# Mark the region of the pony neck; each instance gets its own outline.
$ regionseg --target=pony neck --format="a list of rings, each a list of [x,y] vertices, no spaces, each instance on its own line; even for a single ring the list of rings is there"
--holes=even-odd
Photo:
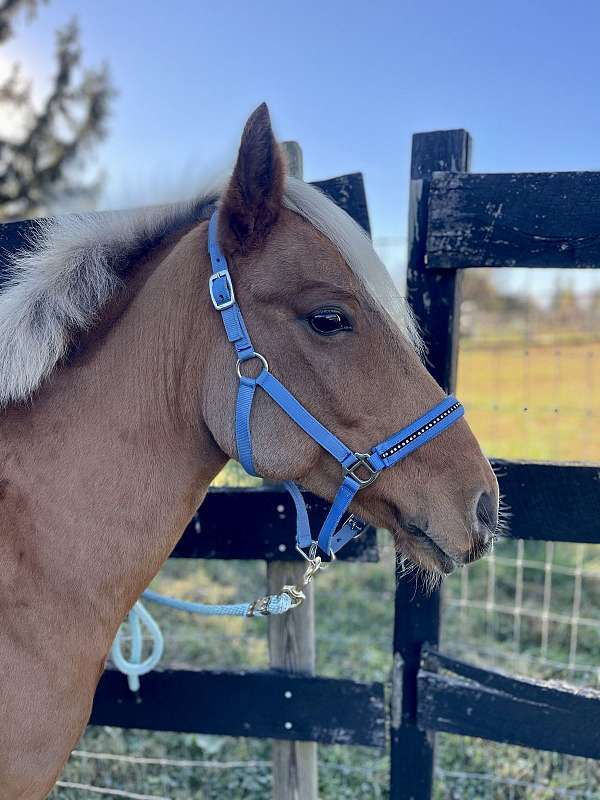
[[[24,582],[55,614],[76,608],[89,617],[81,623],[101,630],[102,647],[108,647],[119,621],[168,556],[183,529],[202,500],[210,482],[226,461],[199,416],[203,371],[201,342],[208,336],[206,316],[198,313],[200,282],[209,274],[208,257],[184,240],[191,237],[196,246],[203,233],[194,230],[175,245],[155,254],[137,270],[120,305],[108,313],[112,320],[92,333],[84,349],[43,387],[30,408],[11,408],[0,421],[0,481],[9,487],[0,503],[9,512],[0,521],[0,537],[13,542],[15,562],[21,571],[34,562],[43,564],[46,579],[35,586],[32,573],[22,575]]]

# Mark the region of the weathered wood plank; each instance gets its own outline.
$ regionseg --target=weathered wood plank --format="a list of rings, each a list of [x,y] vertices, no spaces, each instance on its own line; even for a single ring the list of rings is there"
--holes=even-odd
[[[164,731],[194,732],[221,735],[302,740],[329,743],[382,747],[385,743],[385,719],[384,686],[378,683],[360,683],[348,680],[292,675],[276,672],[222,672],[181,670],[169,671],[156,671],[142,677],[140,691],[134,694],[129,690],[125,676],[113,670],[107,670],[102,677],[96,693],[90,724]]]
[[[424,665],[419,674],[419,693],[418,722],[423,729],[442,731],[540,749],[593,758],[600,758],[600,692],[529,680],[512,678],[495,672],[484,670],[434,652],[425,652]],[[440,674],[431,670],[444,670]]]
[[[492,460],[499,481],[501,494],[506,502],[510,516],[508,520],[509,532],[513,538],[588,543],[600,543],[600,466],[525,462],[510,462],[502,460]]]
[[[429,196],[429,222],[427,230],[427,266],[432,269],[453,269],[465,267],[531,267],[600,268],[600,172],[558,172],[552,173],[485,174],[438,173],[433,176]]]
[[[469,165],[470,137],[464,129],[414,135],[411,164],[411,191],[409,211],[409,257],[407,275],[407,295],[421,328],[428,351],[428,367],[435,378],[448,391],[454,391],[458,340],[457,331],[460,297],[460,273],[447,271],[434,273],[425,269],[425,234],[427,226],[429,180],[434,170],[467,170]],[[422,645],[426,642],[433,644],[438,642],[440,615],[439,592],[429,595],[409,581],[399,580],[395,600],[394,660],[391,737],[391,798],[430,799],[433,788],[434,736],[423,733],[416,725],[417,679]]]
[[[510,512],[508,534],[514,538],[589,543],[600,543],[600,467],[591,465],[515,462],[496,459],[491,461],[498,476],[501,492]],[[176,558],[251,559],[278,561],[296,560],[300,558],[295,551],[295,518],[293,504],[287,493],[277,489],[212,489],[171,555]],[[363,536],[347,545],[339,554],[339,558],[346,560],[376,561],[378,557],[375,531],[371,528]],[[328,502],[309,495],[309,515],[314,529],[318,529],[328,511]]]
[[[2,254],[6,252],[12,253],[27,246],[28,242],[28,238],[34,225],[34,221],[30,220],[21,220],[19,221],[0,224],[0,263]]]
[[[363,177],[361,173],[354,173],[320,181],[315,181],[311,183],[326,194],[358,222],[365,231],[370,234],[370,223]]]
[[[291,561],[302,560],[295,550],[296,519],[294,506],[289,494],[283,490],[269,487],[248,489],[238,488],[219,488],[210,490],[197,514],[187,527],[170,557],[177,558],[238,559],[253,559],[271,561]],[[350,542],[339,554],[338,558],[342,560],[365,561],[378,561],[378,554],[375,529],[369,528],[361,537]],[[330,507],[328,502],[306,493],[308,511],[313,531],[319,529]]]
[[[442,272],[435,274],[427,270],[426,234],[429,228],[429,204],[431,176],[436,169],[444,168],[451,171],[458,169],[464,172],[469,167],[471,143],[468,133],[462,129],[429,133],[418,134],[413,137],[409,215],[409,257],[407,271],[407,296],[420,325],[427,349],[427,365],[434,377],[447,391],[452,391],[455,384],[458,341],[457,331],[458,327],[460,284],[461,274]]]
[[[316,665],[314,583],[305,587],[306,601],[291,613],[269,617],[268,624],[269,664],[272,669],[281,669],[292,674],[314,675]],[[272,748],[273,800],[318,800],[318,767],[317,748],[315,742],[274,740]],[[267,565],[267,591],[271,594],[280,592],[283,585],[301,585],[306,563],[272,562]]]

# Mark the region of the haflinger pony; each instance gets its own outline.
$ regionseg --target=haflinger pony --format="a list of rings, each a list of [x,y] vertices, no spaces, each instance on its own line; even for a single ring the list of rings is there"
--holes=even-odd
[[[0,296],[0,795],[3,800],[37,800],[47,795],[88,720],[94,692],[120,622],[163,563],[227,459],[237,457],[234,425],[237,384],[235,355],[209,297],[208,219],[218,205],[218,241],[235,278],[236,298],[256,348],[268,359],[271,371],[315,417],[351,448],[362,452],[441,402],[445,395],[421,363],[418,337],[408,312],[362,230],[317,189],[289,177],[264,104],[246,123],[233,175],[224,190],[193,203],[133,212],[69,217],[39,223],[31,248],[14,257],[11,279]],[[463,417],[355,496],[350,510],[393,533],[400,553],[431,574],[441,575],[482,555],[492,543],[499,494],[495,477]],[[257,473],[271,480],[292,479],[331,501],[340,481],[340,466],[265,393],[259,392],[252,411],[253,458]]]

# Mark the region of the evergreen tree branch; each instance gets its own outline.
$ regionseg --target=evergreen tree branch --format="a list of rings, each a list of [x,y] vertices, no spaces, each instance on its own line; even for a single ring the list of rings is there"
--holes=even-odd
[[[18,133],[0,137],[0,220],[45,213],[52,204],[66,197],[77,197],[88,200],[93,198],[99,187],[99,179],[84,181],[74,172],[81,167],[85,154],[106,135],[106,122],[113,93],[107,68],[81,70],[82,56],[77,22],[73,21],[57,33],[56,53],[57,69],[51,89],[41,109],[36,109],[32,100],[30,86],[23,81],[17,66],[0,86],[0,108],[5,119],[22,120]],[[0,32],[8,17],[24,6],[35,12],[38,0],[4,0],[0,5]]]

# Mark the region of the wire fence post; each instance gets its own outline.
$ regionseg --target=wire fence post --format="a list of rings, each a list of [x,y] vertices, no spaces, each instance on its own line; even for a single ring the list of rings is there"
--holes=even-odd
[[[412,144],[408,244],[407,296],[421,328],[428,351],[428,369],[446,391],[453,392],[455,383],[460,293],[460,273],[455,270],[426,270],[426,241],[429,182],[434,171],[467,171],[469,166],[470,136],[463,130],[415,134]],[[395,601],[394,652],[391,725],[391,782],[390,797],[394,800],[428,800],[432,797],[434,760],[434,733],[420,730],[417,726],[417,677],[424,643],[436,645],[439,637],[440,599],[438,591],[428,596],[412,582],[399,578]]]
[[[269,618],[268,626],[270,667],[314,675],[315,665],[314,598],[312,584],[305,588],[306,601],[292,613]],[[272,750],[273,800],[318,800],[317,745],[313,742],[303,742],[274,740]],[[301,584],[305,568],[304,562],[282,562],[270,562],[267,566],[268,593],[280,592],[282,586],[288,584]],[[289,174],[297,178],[303,178],[302,150],[297,142],[284,142],[283,146],[287,156]]]

